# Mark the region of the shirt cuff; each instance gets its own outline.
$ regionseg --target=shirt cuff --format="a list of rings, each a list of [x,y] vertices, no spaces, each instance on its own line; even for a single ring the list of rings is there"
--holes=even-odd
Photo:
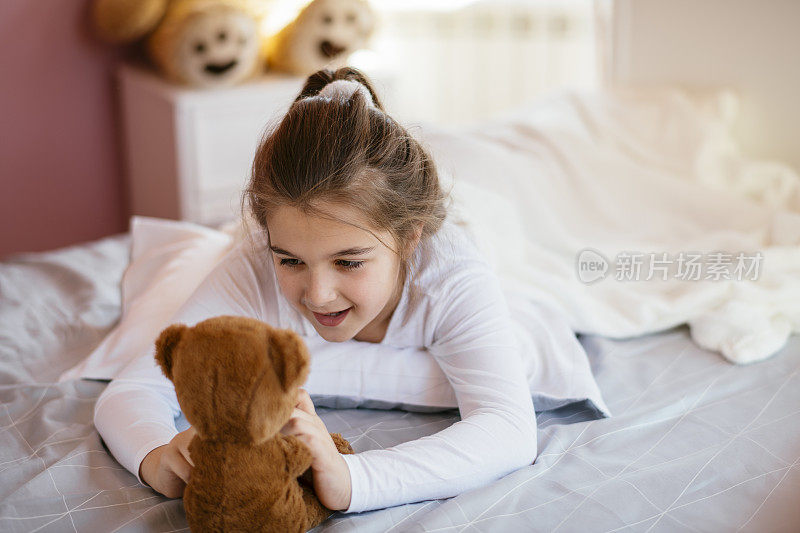
[[[351,484],[351,493],[350,504],[347,509],[340,511],[342,513],[355,513],[365,511],[367,506],[366,495],[364,489],[365,472],[361,460],[357,454],[343,454],[342,456],[349,469]]]

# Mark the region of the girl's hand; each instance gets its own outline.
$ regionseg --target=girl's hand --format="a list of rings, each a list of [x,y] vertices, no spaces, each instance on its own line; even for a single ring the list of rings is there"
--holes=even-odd
[[[332,510],[343,510],[349,508],[351,495],[351,483],[349,470],[344,460],[338,451],[324,423],[316,413],[309,395],[304,389],[298,389],[296,406],[289,420],[281,429],[281,433],[288,436],[293,435],[306,445],[312,454],[313,459],[311,467],[313,475],[314,489],[318,498],[324,506]]]
[[[182,497],[194,465],[190,457],[188,446],[196,432],[192,426],[188,429],[179,433],[167,444],[154,449],[142,461],[139,472],[141,479],[158,492],[169,498],[178,498]]]

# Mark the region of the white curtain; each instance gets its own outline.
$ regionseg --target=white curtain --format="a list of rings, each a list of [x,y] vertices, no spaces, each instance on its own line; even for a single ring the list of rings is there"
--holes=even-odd
[[[427,2],[386,0],[372,0],[379,15],[379,26],[369,50],[354,56],[351,63],[371,74],[382,87],[389,112],[406,122],[430,121],[451,125],[470,123],[511,109],[557,87],[595,88],[600,83],[595,6],[592,0],[517,0],[451,1],[431,0]]]

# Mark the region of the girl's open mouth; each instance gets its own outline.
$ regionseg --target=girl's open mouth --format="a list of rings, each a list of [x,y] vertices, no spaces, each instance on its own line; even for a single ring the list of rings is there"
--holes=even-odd
[[[322,314],[314,312],[313,314],[319,323],[325,326],[331,327],[339,325],[345,318],[349,312],[350,308],[336,313],[328,314]]]

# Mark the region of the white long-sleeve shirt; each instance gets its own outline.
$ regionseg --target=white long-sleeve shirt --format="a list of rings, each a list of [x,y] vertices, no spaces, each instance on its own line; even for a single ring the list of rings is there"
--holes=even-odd
[[[536,417],[523,363],[499,280],[465,229],[447,220],[439,232],[416,249],[415,281],[421,290],[418,300],[410,301],[408,278],[383,340],[379,343],[351,341],[336,343],[325,341],[308,321],[290,305],[279,290],[270,253],[258,237],[256,247],[247,239],[235,247],[217,266],[169,322],[192,325],[209,317],[228,314],[254,317],[279,328],[291,328],[302,336],[312,357],[324,351],[346,355],[354,350],[366,350],[376,357],[428,350],[453,386],[462,420],[435,434],[388,448],[343,456],[350,471],[352,485],[351,502],[346,512],[357,512],[431,499],[450,497],[492,481],[534,461],[537,451]],[[174,388],[155,363],[153,349],[135,359],[111,382],[96,403],[94,423],[111,452],[125,468],[138,476],[140,462],[153,449],[169,442],[178,432],[174,421],[181,414]]]

